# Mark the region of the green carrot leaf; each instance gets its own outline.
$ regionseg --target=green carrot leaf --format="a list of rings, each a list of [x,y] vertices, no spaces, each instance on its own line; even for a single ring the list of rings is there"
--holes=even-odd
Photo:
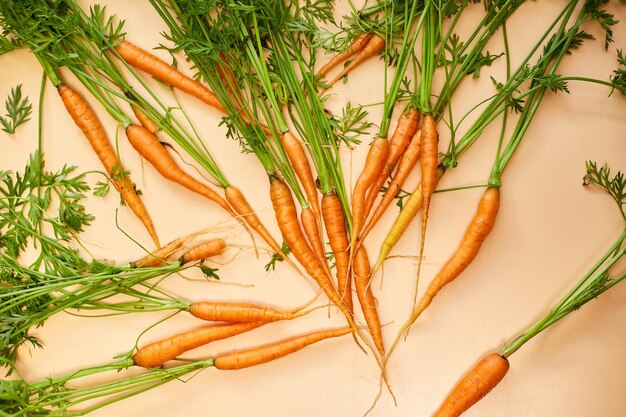
[[[13,135],[18,127],[30,120],[30,116],[32,113],[32,105],[30,104],[28,96],[22,96],[21,84],[18,84],[16,87],[12,88],[10,93],[5,102],[6,113],[4,117],[0,117],[0,122],[2,125],[2,130]]]

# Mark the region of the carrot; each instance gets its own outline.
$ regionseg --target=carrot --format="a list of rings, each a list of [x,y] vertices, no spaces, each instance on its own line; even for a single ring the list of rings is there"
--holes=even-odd
[[[284,254],[281,247],[273,238],[269,232],[261,222],[245,198],[242,192],[237,188],[230,185],[225,188],[225,198],[238,215],[244,219],[248,225],[254,229],[268,245],[288,263],[297,270],[297,266]]]
[[[429,306],[433,299],[443,287],[451,282],[458,277],[473,260],[477,255],[482,244],[492,230],[495,223],[499,207],[500,197],[500,192],[498,187],[489,187],[483,195],[479,203],[477,211],[464,236],[460,246],[439,272],[430,284],[425,294],[417,307],[412,314],[410,322],[413,323],[425,309]]]
[[[322,213],[329,242],[334,255],[337,272],[337,286],[340,296],[347,308],[352,312],[353,306],[349,270],[349,263],[348,240],[344,217],[340,200],[335,193],[329,192],[322,197]]]
[[[438,183],[437,173],[438,169],[438,133],[436,127],[436,122],[434,118],[431,114],[426,114],[422,126],[421,148],[420,153],[422,173],[421,186],[422,184],[422,224],[421,237],[418,261],[418,269],[417,276],[419,278],[425,244],[426,230],[431,198]]]
[[[217,255],[221,254],[226,247],[226,244],[224,240],[217,238],[219,239],[213,239],[200,244],[190,249],[181,256],[180,261],[182,265],[192,262],[207,259]]]
[[[337,54],[326,64],[317,72],[316,77],[320,78],[324,77],[338,65],[349,58],[363,50],[372,36],[372,33],[365,33],[360,35],[353,39],[346,50]]]
[[[454,388],[434,415],[434,417],[458,417],[486,395],[503,379],[509,368],[509,363],[507,359],[496,353],[491,353],[481,359],[476,365]]]
[[[191,78],[186,76],[176,69],[151,53],[127,41],[123,41],[114,48],[117,52],[128,64],[145,72],[151,75],[160,81],[171,86],[194,96],[209,105],[225,113],[225,108],[211,91],[201,84]]]
[[[375,275],[382,265],[392,249],[406,230],[412,220],[417,214],[422,207],[422,185],[420,183],[410,196],[395,221],[384,240],[380,249],[378,258],[372,270],[372,275]],[[437,174],[437,178],[440,179],[443,175],[445,171],[444,167],[439,167]]]
[[[228,302],[213,302],[203,301],[190,304],[189,312],[194,316],[203,320],[212,321],[237,322],[270,322],[284,320],[290,320],[301,316],[306,313],[298,309],[287,311],[280,311],[272,308],[250,303]]]
[[[372,293],[370,282],[371,284],[370,263],[365,249],[362,245],[358,249],[354,259],[353,268],[355,280],[355,286],[357,294],[366,322],[375,345],[383,359],[385,356],[385,352],[382,335],[382,330],[376,306],[377,302]]]
[[[138,260],[130,262],[129,264],[131,268],[137,268],[144,267],[144,268],[160,266],[165,260],[183,245],[186,239],[182,238],[173,241],[159,249],[153,252]]]
[[[373,34],[367,43],[350,64],[345,67],[337,76],[327,83],[328,87],[333,85],[347,74],[352,70],[365,61],[370,58],[379,53],[385,46],[385,39],[375,34]]]
[[[270,179],[270,195],[277,220],[278,225],[284,237],[285,241],[291,250],[294,256],[301,264],[310,276],[314,279],[329,298],[336,305],[349,317],[349,312],[342,302],[341,298],[330,280],[330,275],[325,272],[323,268],[317,260],[311,248],[308,246],[300,228],[297,217],[296,208],[290,191],[286,184],[272,175]]]
[[[321,221],[321,212],[318,197],[317,189],[309,162],[301,142],[290,132],[286,132],[281,137],[281,143],[296,174],[307,196],[310,205],[317,219]]]
[[[153,368],[158,367],[184,353],[188,351],[207,344],[211,342],[224,339],[249,331],[265,324],[264,322],[252,322],[250,323],[236,323],[221,325],[215,325],[207,326],[178,334],[149,344],[140,348],[132,358],[136,366],[147,368]]]
[[[328,275],[330,276],[331,272],[328,265],[324,248],[324,244],[321,238],[319,224],[311,208],[307,207],[301,211],[301,222],[310,245],[319,263]]]
[[[237,370],[269,362],[297,351],[312,344],[329,338],[342,336],[352,332],[353,328],[343,328],[339,329],[329,330],[315,332],[285,340],[281,342],[241,351],[237,351],[217,356],[214,360],[214,367],[221,370]]]
[[[127,136],[129,141],[135,150],[153,166],[164,177],[218,204],[225,210],[234,217],[238,218],[237,214],[230,206],[227,201],[216,192],[187,174],[179,167],[163,145],[156,136],[143,126],[135,125],[130,125],[126,130]]]
[[[136,191],[130,178],[126,175],[120,176],[119,174],[124,172],[116,153],[95,113],[84,98],[71,88],[65,85],[60,85],[57,89],[68,112],[74,121],[84,134],[108,173],[111,177],[114,185],[128,206],[143,223],[155,244],[160,247],[159,241],[152,221],[144,205]]]
[[[371,186],[373,182],[380,174],[389,153],[389,141],[385,138],[377,137],[371,144],[366,159],[363,170],[356,181],[352,196],[351,207],[352,205],[353,228],[350,245],[350,248],[355,248],[355,244],[359,233],[364,222],[365,199],[366,193]]]
[[[389,178],[396,165],[407,149],[413,137],[418,129],[420,114],[418,110],[408,105],[399,120],[396,129],[389,142],[389,153],[384,167],[370,188],[368,195],[367,195],[363,217],[367,218],[373,206],[374,202],[386,180]]]
[[[131,105],[132,110],[142,126],[144,127],[153,134],[157,134],[159,130],[158,125],[143,112],[140,108],[135,105]]]
[[[359,237],[362,242],[375,226],[394,199],[399,193],[406,179],[419,159],[421,146],[421,130],[418,130],[414,135],[406,150],[402,156],[398,164],[398,168],[395,175],[392,179],[379,204],[372,214],[369,221],[363,229]]]

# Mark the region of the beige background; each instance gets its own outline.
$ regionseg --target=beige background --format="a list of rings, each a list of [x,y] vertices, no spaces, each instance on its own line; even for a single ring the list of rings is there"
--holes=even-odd
[[[429,416],[458,379],[484,354],[508,341],[543,315],[608,247],[623,228],[613,202],[601,192],[581,187],[585,159],[607,162],[615,169],[626,170],[626,98],[600,86],[570,83],[571,94],[548,95],[503,179],[502,206],[497,225],[478,258],[460,279],[447,289],[413,328],[407,341],[401,344],[388,368],[398,407],[385,394],[371,416]],[[378,374],[376,366],[348,337],[322,343],[274,363],[238,372],[220,372],[209,368],[186,383],[174,382],[99,411],[93,416],[361,416],[377,392]],[[626,285],[620,285],[532,341],[512,357],[510,374],[493,393],[466,414],[470,416],[625,417],[626,359]],[[85,319],[59,314],[36,331],[46,349],[23,351],[19,367],[29,382],[109,361],[113,356],[130,349],[141,331],[165,315],[141,314],[110,318]],[[285,308],[300,305],[313,297],[312,287],[283,264],[270,274],[263,271],[267,256],[257,261],[249,248],[231,248],[218,261],[223,283],[208,283],[191,274],[167,279],[165,287],[188,299],[250,300]],[[212,204],[161,179],[148,164],[142,163],[121,134],[118,141],[125,165],[131,169],[163,242],[207,226],[233,244],[250,245],[245,235]],[[207,108],[190,96],[180,96],[229,179],[243,190],[275,236],[279,236],[270,208],[265,177],[254,156],[240,154],[236,143],[225,139],[218,112]],[[482,191],[476,189],[436,195],[433,200],[420,291],[457,246]],[[414,282],[419,227],[415,222],[392,254],[410,256],[387,260],[383,284],[379,275],[374,284],[388,345],[408,313]],[[100,164],[62,106],[57,93],[48,84],[44,101],[44,149],[50,170],[65,164],[78,164],[81,171],[102,169]],[[123,263],[143,253],[115,228],[114,215],[119,198],[111,193],[106,199],[90,198],[87,208],[98,217],[83,238],[94,255]],[[273,324],[236,338],[199,349],[184,356],[194,358],[277,340],[314,329],[341,326],[342,319],[322,309],[294,322]],[[522,58],[531,40],[561,8],[561,0],[526,3],[508,24],[514,65]],[[458,169],[446,176],[441,188],[485,183],[492,161],[500,125],[496,122],[461,160]],[[109,12],[124,18],[129,39],[149,49],[162,41],[158,33],[166,28],[145,1],[108,1]],[[604,52],[601,42],[589,42],[579,52],[565,60],[560,73],[606,78],[615,66],[615,47],[626,49],[626,30],[623,24],[617,28],[610,53]],[[382,100],[382,63],[374,59],[352,74],[348,84],[338,86],[330,108],[337,111],[347,102],[366,104]],[[0,96],[19,82],[36,105],[41,73],[34,58],[21,50],[0,58]],[[11,136],[0,133],[0,167],[20,169],[37,144],[35,120]],[[454,100],[455,121],[473,104],[493,91],[488,75],[504,79],[503,60],[484,70],[482,79],[465,81]],[[200,324],[181,313],[142,336],[141,344]],[[139,222],[124,207],[119,212],[120,225],[144,245],[151,243]],[[396,213],[392,209],[367,244],[372,258]],[[346,152],[346,167],[352,157],[352,176],[359,172],[367,149],[363,145],[350,155]],[[111,136],[115,138],[116,126],[103,110],[96,107]],[[626,10],[615,5],[611,9],[621,21],[626,21]],[[381,107],[371,107],[370,121],[379,123]],[[476,6],[467,17],[467,24],[480,14]],[[449,136],[441,127],[441,145],[446,147]],[[502,39],[496,39],[489,51],[500,51]],[[586,30],[601,37],[595,26]]]

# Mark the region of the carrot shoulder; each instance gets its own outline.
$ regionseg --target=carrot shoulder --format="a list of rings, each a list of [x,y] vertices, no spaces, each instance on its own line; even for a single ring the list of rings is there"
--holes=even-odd
[[[141,220],[156,245],[160,246],[154,225],[144,205],[136,191],[128,175],[124,175],[124,170],[110,141],[96,114],[83,97],[69,86],[61,85],[57,89],[69,114],[88,140],[91,146],[104,166],[107,173],[111,176],[113,183],[123,199],[136,216]]]
[[[507,359],[495,353],[491,353],[480,360],[472,370],[455,386],[433,417],[458,417],[486,395],[503,379],[509,368],[509,363]]]

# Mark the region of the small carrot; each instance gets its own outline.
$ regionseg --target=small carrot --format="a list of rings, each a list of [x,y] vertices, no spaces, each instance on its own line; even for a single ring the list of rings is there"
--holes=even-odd
[[[160,81],[171,86],[194,96],[209,105],[225,113],[225,108],[211,91],[200,83],[185,75],[164,61],[147,51],[127,41],[122,41],[114,48],[117,52],[128,64],[145,72],[151,75]]]
[[[418,129],[420,114],[418,110],[409,105],[402,114],[392,137],[389,141],[389,153],[384,167],[372,185],[366,198],[364,214],[364,218],[367,218],[373,206],[374,202],[386,180],[389,178],[401,158],[404,154]]]
[[[173,241],[159,249],[153,252],[138,260],[130,262],[129,265],[132,268],[139,268],[144,267],[144,268],[160,266],[162,263],[185,243],[186,239],[182,238]]]
[[[350,245],[351,249],[355,248],[356,241],[359,233],[365,220],[364,215],[366,194],[373,182],[380,174],[389,153],[389,141],[385,138],[378,137],[371,143],[365,163],[364,167],[355,184],[352,195],[351,208],[352,206],[353,227]]]
[[[301,143],[292,133],[286,132],[281,137],[281,143],[296,174],[305,192],[310,206],[318,220],[321,220],[321,212],[318,197],[317,189],[310,165],[307,156]]]
[[[483,195],[479,203],[477,211],[465,234],[459,247],[438,273],[430,284],[425,294],[417,307],[412,314],[410,322],[414,322],[425,309],[429,306],[433,299],[443,287],[451,282],[458,277],[473,260],[477,255],[482,244],[493,228],[496,220],[500,202],[500,192],[498,187],[489,187]]]
[[[372,214],[369,220],[359,236],[360,240],[363,241],[375,226],[394,199],[399,194],[404,183],[415,165],[419,159],[421,146],[421,130],[418,130],[413,137],[406,150],[399,161],[397,170],[395,175],[392,179],[379,204]]]
[[[152,133],[156,135],[159,130],[158,125],[151,119],[136,105],[131,105],[132,110],[135,115],[142,126]]]
[[[373,34],[369,39],[367,43],[350,64],[345,67],[337,76],[327,83],[328,87],[333,85],[351,71],[358,66],[368,59],[374,56],[380,52],[385,46],[385,42],[384,38],[380,37],[379,35]]]
[[[421,160],[422,176],[421,182],[422,188],[422,224],[420,246],[418,260],[418,269],[417,276],[419,278],[425,244],[426,230],[431,198],[434,192],[438,182],[437,172],[438,170],[438,134],[436,126],[436,122],[432,114],[427,114],[424,118],[421,130],[422,131],[420,156]]]
[[[290,320],[306,314],[301,308],[288,311],[281,311],[268,307],[251,303],[227,302],[215,302],[202,301],[190,304],[189,312],[194,316],[203,320],[212,321],[237,322],[269,322],[285,320]]]
[[[458,417],[486,395],[503,379],[509,368],[509,363],[507,359],[496,353],[491,353],[481,359],[469,373],[456,385],[436,412],[433,417]]]
[[[130,178],[126,175],[120,176],[119,174],[124,172],[116,153],[105,132],[96,114],[83,97],[69,86],[60,85],[57,89],[68,112],[74,121],[86,137],[111,178],[116,188],[128,206],[143,223],[155,244],[160,247],[159,241],[152,221],[144,205],[136,191]]]
[[[226,247],[226,244],[224,240],[218,238],[210,240],[195,246],[183,254],[180,259],[181,264],[187,264],[191,262],[198,261],[210,258],[217,255],[221,254]]]
[[[377,310],[377,302],[372,293],[371,288],[371,282],[370,263],[365,249],[362,245],[358,249],[354,259],[353,268],[354,273],[355,287],[362,310],[372,338],[376,347],[383,358],[385,357],[385,352],[380,321]]]
[[[348,59],[354,55],[362,51],[365,47],[370,39],[374,35],[371,33],[365,33],[360,35],[353,39],[346,50],[337,54],[326,64],[317,72],[316,77],[320,78],[324,77],[338,65],[342,62]]]
[[[301,210],[301,223],[311,248],[313,251],[319,263],[328,275],[330,276],[331,272],[328,265],[324,248],[324,244],[321,237],[321,231],[315,215],[310,207],[307,207]]]
[[[314,343],[330,338],[342,336],[352,332],[353,328],[342,328],[340,329],[328,330],[315,332],[285,340],[281,342],[241,351],[237,351],[217,356],[214,360],[214,367],[221,370],[236,370],[258,365],[272,361],[302,349]]]
[[[233,323],[221,325],[211,325],[178,334],[149,344],[140,348],[132,357],[135,365],[146,368],[156,368],[186,352],[214,341],[225,339],[257,328],[266,323],[262,322],[252,322],[250,323]]]
[[[334,255],[337,272],[337,287],[341,298],[348,309],[352,312],[353,308],[349,269],[350,258],[348,250],[349,245],[343,212],[340,200],[334,192],[329,192],[322,197],[322,213],[329,242]]]
[[[143,126],[135,125],[131,125],[126,130],[127,136],[129,141],[135,150],[153,166],[164,177],[218,204],[225,210],[234,217],[238,218],[237,214],[230,206],[227,201],[216,192],[187,174],[180,168],[163,145],[156,136]]]

